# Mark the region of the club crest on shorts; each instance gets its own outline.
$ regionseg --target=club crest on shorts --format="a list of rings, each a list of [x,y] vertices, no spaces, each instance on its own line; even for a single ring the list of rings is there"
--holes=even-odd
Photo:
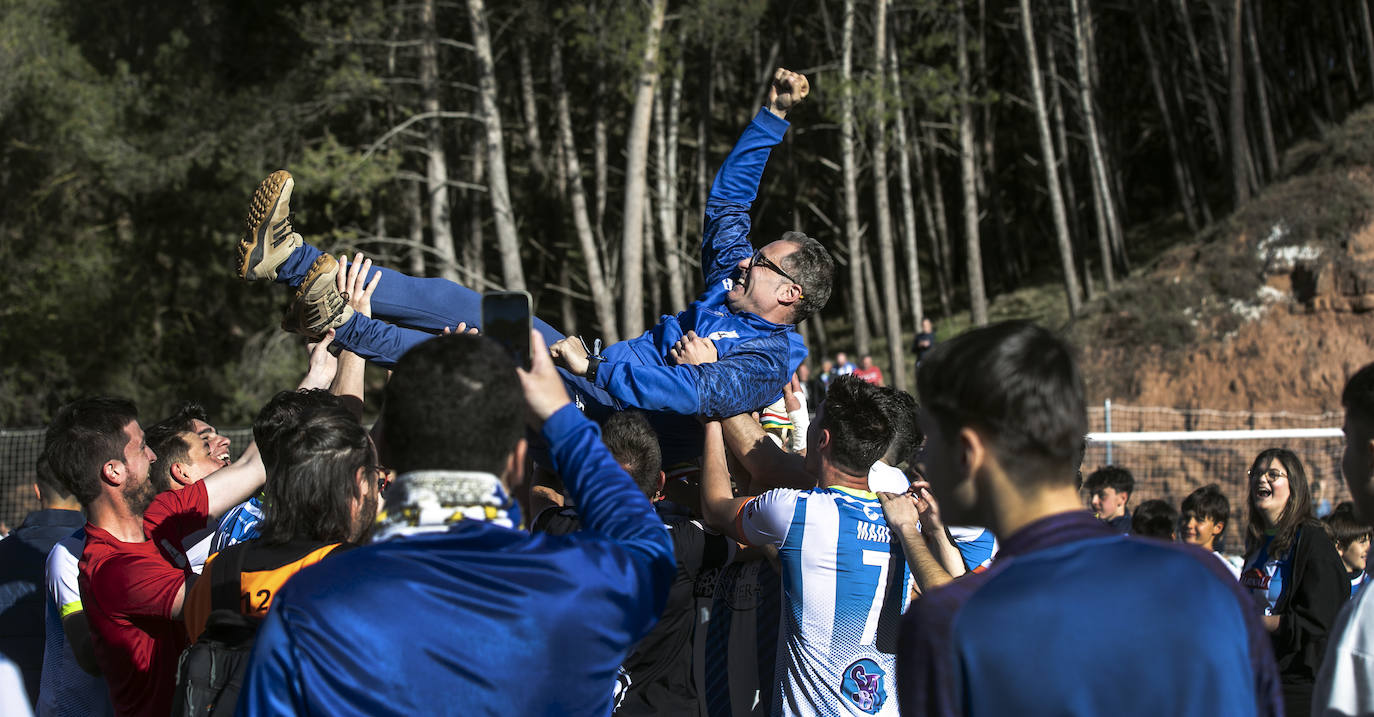
[[[841,688],[841,694],[861,710],[869,714],[877,714],[883,706],[887,697],[884,683],[885,672],[873,659],[863,658],[852,663],[844,670]]]

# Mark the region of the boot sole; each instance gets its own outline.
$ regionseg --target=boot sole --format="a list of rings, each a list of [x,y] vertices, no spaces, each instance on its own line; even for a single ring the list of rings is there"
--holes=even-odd
[[[327,307],[328,316],[320,307],[307,300],[310,294],[321,281],[326,282],[326,286],[332,286],[337,279],[338,263],[330,254],[322,254],[312,264],[301,284],[291,307],[283,321],[282,328],[288,331],[301,334],[313,340],[317,340],[327,332],[331,325],[347,308],[347,294],[340,294],[336,300],[337,306]]]
[[[291,235],[291,227],[287,221],[288,213],[283,211],[280,218],[273,221],[279,210],[288,207],[294,183],[292,176],[285,170],[277,170],[262,182],[254,193],[247,219],[247,229],[238,246],[238,273],[241,278],[248,280],[271,277],[257,271],[263,263],[267,247],[275,248]]]

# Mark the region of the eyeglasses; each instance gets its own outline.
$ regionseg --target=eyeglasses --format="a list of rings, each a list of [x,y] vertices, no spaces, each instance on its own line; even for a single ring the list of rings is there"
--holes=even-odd
[[[371,470],[377,477],[377,481],[379,493],[384,492],[393,481],[393,475],[389,469],[384,466],[378,465],[372,465]]]
[[[760,266],[772,270],[787,280],[800,286],[802,284],[792,277],[776,264],[770,260],[763,254],[762,250],[758,250],[751,259],[749,267]]]
[[[1251,470],[1248,474],[1251,479],[1256,479],[1267,476],[1270,481],[1275,481],[1288,478],[1287,474],[1277,469],[1270,469],[1268,470]]]

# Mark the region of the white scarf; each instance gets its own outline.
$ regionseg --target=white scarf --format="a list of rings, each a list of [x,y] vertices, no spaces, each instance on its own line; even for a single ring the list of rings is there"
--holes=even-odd
[[[424,470],[401,474],[387,490],[385,509],[378,517],[379,526],[374,543],[424,533],[443,532],[464,520],[487,522],[509,528],[518,528],[521,522],[520,508],[507,493],[498,478],[490,473],[463,471]]]

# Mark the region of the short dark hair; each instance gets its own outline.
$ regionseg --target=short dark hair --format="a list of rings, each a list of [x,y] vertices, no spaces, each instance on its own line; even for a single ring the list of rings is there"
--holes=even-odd
[[[1352,413],[1365,422],[1374,423],[1374,363],[1370,363],[1361,368],[1352,376],[1348,380],[1342,392],[1342,404],[1348,413]]]
[[[893,440],[881,459],[890,465],[895,466],[912,458],[923,442],[924,436],[919,428],[917,420],[918,405],[914,397],[910,394],[892,387],[878,387],[877,398],[888,416],[894,431]]]
[[[1229,500],[1217,484],[1213,483],[1198,488],[1188,495],[1181,503],[1181,515],[1185,518],[1190,514],[1222,524],[1229,524],[1230,510]]]
[[[602,440],[615,460],[629,473],[644,494],[651,497],[656,492],[662,460],[658,437],[644,415],[638,411],[625,411],[612,414],[601,426]]]
[[[366,430],[346,411],[320,413],[283,438],[278,447],[277,478],[267,482],[264,488],[264,516],[259,535],[266,544],[280,544],[295,540],[310,540],[324,542],[340,542],[350,539],[353,527],[352,501],[360,497],[359,485],[355,477],[359,467],[372,472],[376,462],[375,450]]]
[[[1084,487],[1090,492],[1095,492],[1107,487],[1111,488],[1118,493],[1133,494],[1135,482],[1131,472],[1123,467],[1112,465],[1108,465],[1100,468],[1090,474],[1084,482]]]
[[[150,449],[158,456],[158,461],[150,467],[149,478],[155,490],[159,493],[172,489],[172,482],[171,470],[174,463],[185,462],[189,459],[190,446],[184,438],[186,431],[179,430],[176,426],[161,422],[145,429],[145,439]]]
[[[1087,428],[1083,383],[1071,347],[1051,331],[1027,322],[1006,322],[972,330],[935,346],[922,359],[917,374],[918,396],[924,409],[950,437],[966,426],[983,433],[1003,468],[1024,483],[1071,482]]]
[[[195,401],[188,400],[182,403],[171,415],[157,422],[154,426],[160,426],[164,425],[174,427],[180,432],[195,432],[193,421],[198,420],[208,423],[208,414],[201,404]],[[144,431],[151,431],[153,427],[150,427]]]
[[[252,427],[253,435],[269,478],[275,473],[278,462],[278,453],[281,443],[288,439],[315,415],[326,410],[346,411],[342,399],[323,389],[302,389],[294,391],[282,391],[273,396],[257,414]]]
[[[1169,540],[1174,537],[1178,520],[1178,513],[1169,502],[1158,499],[1143,501],[1137,508],[1132,516],[1131,533],[1135,535]]]
[[[1333,511],[1322,519],[1325,524],[1328,534],[1338,549],[1342,550],[1361,538],[1374,538],[1374,531],[1369,524],[1361,522],[1355,515],[1353,502],[1345,501],[1336,506]]]
[[[867,475],[873,464],[883,457],[893,442],[895,434],[892,422],[879,397],[878,388],[853,375],[845,375],[837,378],[832,382],[817,418],[818,430],[828,430],[831,435],[831,448],[830,461],[836,468],[850,475]]]
[[[1310,490],[1304,465],[1295,453],[1287,449],[1274,447],[1263,450],[1256,456],[1247,475],[1247,495],[1248,515],[1246,535],[1246,555],[1258,550],[1268,531],[1259,510],[1254,507],[1254,475],[1257,470],[1267,469],[1274,459],[1278,459],[1288,473],[1289,498],[1274,528],[1274,536],[1269,548],[1269,555],[1281,555],[1286,553],[1301,526],[1314,520]]]
[[[787,231],[780,239],[794,244],[798,247],[781,261],[782,267],[801,285],[802,297],[793,307],[792,323],[799,323],[823,309],[831,296],[834,270],[834,261],[827,249],[817,240],[800,231]]]
[[[388,451],[388,465],[402,473],[425,469],[478,471],[501,475],[506,461],[524,433],[525,400],[512,360],[494,340],[483,336],[453,334],[430,339],[407,351],[396,365],[391,379],[386,386],[382,415],[384,441]],[[480,436],[472,431],[480,427]]]
[[[35,483],[38,485],[42,500],[46,502],[55,499],[66,500],[71,498],[72,494],[62,482],[58,480],[51,467],[46,456],[40,454],[35,466]]]
[[[85,508],[101,494],[101,469],[108,460],[123,460],[125,447],[129,440],[123,429],[137,419],[137,409],[130,400],[114,397],[92,397],[78,400],[61,407],[47,429],[43,453],[56,478]]]

